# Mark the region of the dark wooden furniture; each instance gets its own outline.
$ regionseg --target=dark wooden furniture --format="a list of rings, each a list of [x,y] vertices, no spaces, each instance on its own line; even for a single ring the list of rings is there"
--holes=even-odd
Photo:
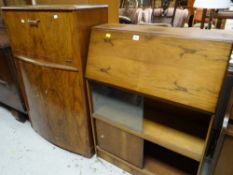
[[[11,50],[7,34],[4,30],[0,30],[0,103],[1,103],[11,108],[14,112],[14,114],[18,114],[16,113],[19,112],[25,114],[26,112],[25,105],[23,101],[22,95],[20,92],[19,87],[19,83],[18,79],[15,65],[12,57]]]
[[[164,175],[201,174],[203,162],[206,151],[220,93],[232,48],[233,37],[232,32],[215,31],[213,32],[194,29],[163,28],[144,25],[119,25],[109,24],[93,28],[90,42],[86,74],[92,120],[93,131],[97,155],[131,173],[137,175],[150,175],[159,174]]]
[[[86,63],[87,51],[89,40],[89,35],[91,27],[95,25],[107,22],[107,5],[58,5],[52,6],[43,6],[7,7],[3,7],[4,16],[11,42],[13,53],[17,68],[20,73],[25,91],[25,96],[28,102],[28,109],[33,128],[42,136],[53,143],[63,148],[82,155],[89,157],[93,155],[93,147],[86,94],[86,90],[83,77]]]
[[[218,142],[214,156],[212,166],[211,173],[209,174],[218,175],[232,175],[233,173],[233,166],[232,168],[233,160],[233,94],[232,92],[229,103],[227,111],[225,116],[221,133],[219,137]]]

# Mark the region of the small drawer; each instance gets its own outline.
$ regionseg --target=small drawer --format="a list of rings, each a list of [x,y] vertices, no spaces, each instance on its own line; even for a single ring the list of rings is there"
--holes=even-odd
[[[71,28],[72,12],[63,12],[51,11],[53,12],[45,11],[31,11],[15,12],[5,12],[6,19],[8,20],[7,23],[12,40],[13,39],[12,43],[13,51],[15,55],[25,56],[42,61],[70,66],[78,66],[77,59],[73,60],[72,54],[73,50],[72,43],[72,32],[73,32]],[[15,30],[17,27],[17,31]]]
[[[101,121],[97,120],[96,119],[97,144],[99,147],[130,163],[140,168],[144,167],[143,166],[143,154],[144,144],[143,139],[137,137],[133,135],[127,133],[117,128],[111,126]]]

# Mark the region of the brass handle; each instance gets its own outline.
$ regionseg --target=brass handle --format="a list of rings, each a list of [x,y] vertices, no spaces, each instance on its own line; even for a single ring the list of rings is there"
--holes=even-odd
[[[28,19],[28,21],[27,21],[30,26],[38,27],[38,26],[40,22],[40,20],[39,19],[31,20],[33,19]]]

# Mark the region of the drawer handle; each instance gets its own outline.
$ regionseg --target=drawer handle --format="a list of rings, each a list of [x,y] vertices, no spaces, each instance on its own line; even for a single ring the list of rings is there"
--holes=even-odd
[[[38,19],[34,20],[30,19],[28,19],[28,23],[29,25],[34,27],[38,27],[38,26],[40,22],[40,20]]]

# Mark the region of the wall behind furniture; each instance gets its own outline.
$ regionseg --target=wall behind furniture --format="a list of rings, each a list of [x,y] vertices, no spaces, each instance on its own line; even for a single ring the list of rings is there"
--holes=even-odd
[[[37,4],[88,4],[108,4],[109,6],[109,22],[114,23],[118,23],[119,19],[118,20],[119,12],[118,13],[120,4],[119,0],[36,0]]]

